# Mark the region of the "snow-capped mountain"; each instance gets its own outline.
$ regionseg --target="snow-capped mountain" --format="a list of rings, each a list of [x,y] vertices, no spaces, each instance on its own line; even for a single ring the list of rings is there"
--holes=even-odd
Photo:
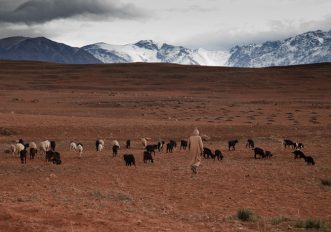
[[[203,49],[190,49],[179,46],[175,46],[164,43],[158,43],[151,40],[142,40],[134,44],[120,45],[112,45],[104,43],[100,43],[84,46],[83,48],[98,59],[105,63],[125,63],[136,62],[171,63],[186,64],[197,65],[220,66],[224,65],[227,61],[230,55],[228,52],[220,51],[210,51]]]
[[[253,44],[242,46],[236,46],[230,50],[231,55],[226,64],[227,66],[244,67],[256,67],[279,66],[284,66],[302,64],[306,64],[327,62],[331,62],[331,31],[325,32],[319,30],[302,34],[282,40],[274,41],[270,41],[260,44]]]

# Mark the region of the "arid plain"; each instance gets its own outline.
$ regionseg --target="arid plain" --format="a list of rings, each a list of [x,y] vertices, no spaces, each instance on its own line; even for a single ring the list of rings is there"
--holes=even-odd
[[[328,231],[331,227],[331,187],[322,185],[320,179],[331,179],[331,64],[257,69],[186,66],[166,64],[80,65],[62,65],[33,62],[0,62],[0,231],[216,231],[303,231],[293,225],[299,220],[320,219],[326,223]],[[189,137],[195,127],[212,139],[203,143],[212,150],[221,149],[225,157],[222,161],[203,159],[199,173],[193,177],[189,166],[190,158],[186,151],[181,150],[177,147],[173,153],[157,152],[154,163],[144,164],[142,156],[143,148],[139,138],[149,137],[152,144],[161,138],[167,141],[174,138],[178,141]],[[55,140],[63,162],[59,166],[44,162],[44,157],[37,155],[36,159],[22,166],[18,158],[4,152],[13,141],[20,138],[29,141]],[[305,144],[304,152],[315,158],[316,166],[308,166],[302,159],[294,160],[291,149],[284,149],[281,141],[286,138]],[[252,150],[244,147],[248,138],[252,138],[257,146],[271,151],[274,156],[269,159],[254,159]],[[246,223],[236,219],[237,210],[247,208],[254,214],[255,220]],[[69,150],[70,141],[82,142],[85,150],[81,159],[78,154]],[[126,167],[122,157],[125,152],[131,152],[136,156],[136,167]],[[119,155],[113,159],[110,142],[116,138],[121,144]],[[105,149],[97,153],[95,149],[95,138],[103,138],[106,143]],[[235,151],[228,151],[227,140],[239,139]],[[123,147],[127,138],[132,140],[132,148],[128,151]]]

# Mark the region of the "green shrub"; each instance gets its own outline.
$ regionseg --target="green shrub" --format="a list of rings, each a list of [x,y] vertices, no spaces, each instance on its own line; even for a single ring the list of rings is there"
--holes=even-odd
[[[326,226],[324,222],[325,221],[312,219],[308,219],[305,221],[298,221],[293,225],[297,228],[314,229],[323,230],[327,227]]]
[[[252,219],[252,215],[253,215],[251,211],[247,209],[240,209],[237,213],[237,218],[242,221],[251,221]]]
[[[278,217],[271,219],[271,222],[273,225],[277,225],[283,222],[289,221],[291,220],[285,217],[281,216],[282,217]]]

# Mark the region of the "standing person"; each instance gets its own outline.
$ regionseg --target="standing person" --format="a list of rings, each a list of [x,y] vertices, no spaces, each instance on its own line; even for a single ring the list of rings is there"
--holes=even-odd
[[[199,136],[199,132],[197,128],[195,128],[193,132],[192,136],[190,136],[188,140],[188,144],[189,152],[192,158],[191,165],[191,169],[194,174],[197,174],[197,170],[201,162],[201,157],[203,150],[203,143],[201,137]]]

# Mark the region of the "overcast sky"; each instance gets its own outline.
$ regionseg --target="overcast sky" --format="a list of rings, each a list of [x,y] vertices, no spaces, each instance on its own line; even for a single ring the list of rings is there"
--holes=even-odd
[[[331,30],[331,0],[166,0],[34,0],[0,0],[0,37],[17,36],[44,36],[56,41],[65,43],[74,46],[83,46],[91,43],[102,42],[113,44],[123,44],[132,43],[142,39],[151,39],[157,41],[194,48],[200,47],[212,50],[226,50],[233,46],[268,40],[283,39],[294,35],[312,30]]]

